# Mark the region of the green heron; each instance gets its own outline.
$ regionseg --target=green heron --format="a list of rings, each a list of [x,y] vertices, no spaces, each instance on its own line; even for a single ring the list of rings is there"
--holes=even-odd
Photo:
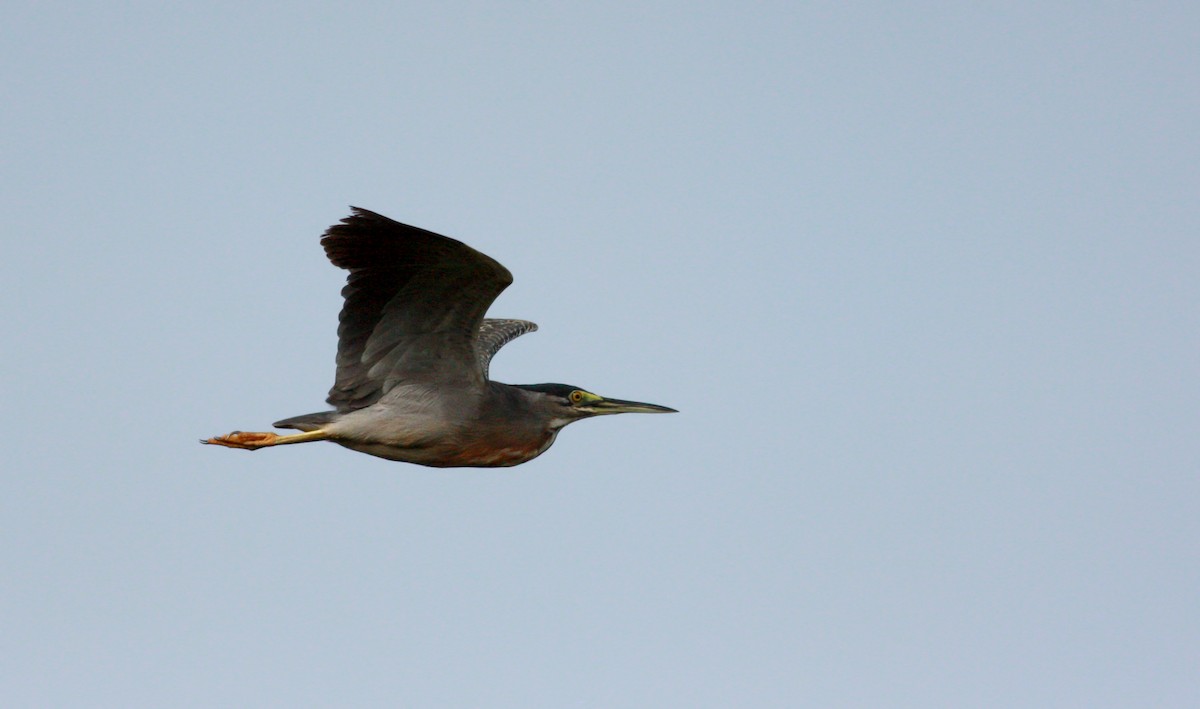
[[[235,432],[201,442],[249,450],[272,446],[326,440],[378,457],[436,467],[501,467],[527,462],[548,449],[564,426],[580,419],[606,414],[675,412],[669,407],[602,397],[578,387],[561,384],[509,385],[488,379],[489,362],[502,346],[519,336],[537,329],[533,322],[483,318],[487,308],[512,281],[511,273],[495,260],[454,239],[400,223],[364,209],[352,208],[352,215],[327,230],[320,241],[333,265],[349,271],[339,323],[335,382],[326,400],[335,410],[292,417],[272,424],[277,428],[294,429],[302,433]]]

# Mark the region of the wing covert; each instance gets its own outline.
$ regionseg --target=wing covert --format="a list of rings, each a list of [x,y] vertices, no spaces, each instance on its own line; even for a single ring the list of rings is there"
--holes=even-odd
[[[505,345],[521,335],[536,331],[538,328],[536,324],[528,321],[513,319],[489,319],[483,320],[475,338],[475,347],[477,357],[485,378],[488,377],[490,361],[499,350]]]

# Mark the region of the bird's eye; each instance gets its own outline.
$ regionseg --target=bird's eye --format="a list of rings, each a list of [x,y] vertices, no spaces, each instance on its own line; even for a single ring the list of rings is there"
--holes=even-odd
[[[572,404],[578,404],[582,401],[584,397],[583,392],[579,390],[575,390],[570,393],[569,399]]]

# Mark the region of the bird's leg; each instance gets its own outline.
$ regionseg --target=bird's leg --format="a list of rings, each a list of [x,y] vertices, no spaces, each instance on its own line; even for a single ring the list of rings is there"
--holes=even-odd
[[[328,434],[323,430],[317,430],[287,435],[281,435],[269,432],[246,432],[236,431],[224,436],[219,436],[200,441],[205,444],[213,444],[233,448],[252,450],[271,446],[293,444],[328,439]]]

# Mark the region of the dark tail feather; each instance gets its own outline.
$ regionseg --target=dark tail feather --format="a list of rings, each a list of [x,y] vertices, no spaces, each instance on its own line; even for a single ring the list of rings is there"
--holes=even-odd
[[[332,421],[338,414],[334,411],[321,412],[308,414],[288,418],[274,423],[273,426],[277,428],[295,429],[306,432],[317,430]]]

